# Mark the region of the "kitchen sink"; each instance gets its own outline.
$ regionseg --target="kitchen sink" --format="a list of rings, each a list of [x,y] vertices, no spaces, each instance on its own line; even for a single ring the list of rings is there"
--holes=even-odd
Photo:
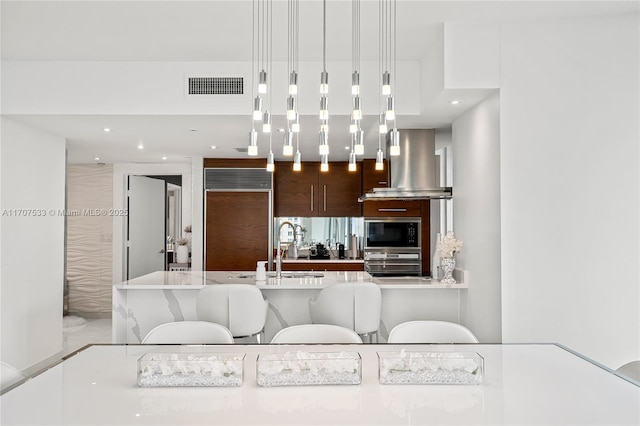
[[[298,272],[282,272],[282,278],[320,278],[324,277],[324,273],[320,272],[307,272],[302,271]],[[245,274],[237,276],[239,278],[255,278],[255,274]],[[267,272],[267,277],[273,278],[276,276],[276,272]]]

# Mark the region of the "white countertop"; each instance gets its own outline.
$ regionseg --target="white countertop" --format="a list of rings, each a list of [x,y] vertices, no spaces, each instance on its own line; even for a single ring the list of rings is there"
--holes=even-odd
[[[374,277],[363,271],[335,271],[311,272],[315,274],[322,274],[322,277],[300,276],[305,271],[283,271],[283,274],[295,275],[295,277],[278,279],[269,276],[266,282],[255,282],[255,271],[158,271],[114,285],[114,289],[125,290],[131,290],[160,289],[164,290],[175,289],[200,289],[207,285],[234,283],[255,284],[258,288],[271,290],[282,289],[319,289],[330,285],[348,282],[373,282],[378,284],[381,289],[463,289],[468,288],[466,284],[462,283],[452,285],[433,282],[428,278],[418,277]]]
[[[378,345],[249,345],[185,346],[119,345],[91,346],[2,395],[0,424],[17,425],[209,425],[213,424],[274,425],[373,425],[512,425],[519,424],[542,425],[606,425],[640,425],[640,388],[611,372],[559,346],[550,344],[506,345]],[[245,353],[243,386],[228,388],[198,387],[138,387],[137,382],[137,361],[144,353]],[[256,359],[259,354],[299,351],[312,352],[358,351],[362,358],[362,383],[358,385],[324,386],[259,387],[256,383]],[[398,351],[404,348],[411,351],[475,351],[484,358],[484,381],[478,385],[383,385],[378,383],[377,351]]]

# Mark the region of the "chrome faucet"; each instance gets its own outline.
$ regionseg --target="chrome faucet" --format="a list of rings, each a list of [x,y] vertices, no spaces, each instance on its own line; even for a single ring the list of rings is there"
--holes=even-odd
[[[282,228],[286,225],[291,226],[293,230],[293,234],[294,244],[295,244],[297,239],[296,226],[292,223],[288,221],[283,221],[280,225],[277,232],[278,238],[277,242],[278,246],[277,245],[276,268],[276,278],[278,279],[282,278],[282,261],[281,240],[281,232]]]

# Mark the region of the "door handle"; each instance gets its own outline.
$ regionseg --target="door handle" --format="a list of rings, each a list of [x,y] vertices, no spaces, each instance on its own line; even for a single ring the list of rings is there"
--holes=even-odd
[[[408,210],[405,208],[379,208],[378,211],[381,212],[405,212]]]
[[[310,210],[313,211],[314,209],[314,205],[313,201],[314,195],[314,188],[312,184],[310,187],[311,188],[310,193],[311,194],[310,199]]]
[[[323,185],[323,190],[324,206],[324,209],[325,213],[327,209],[326,206],[327,202],[326,197],[326,185]]]

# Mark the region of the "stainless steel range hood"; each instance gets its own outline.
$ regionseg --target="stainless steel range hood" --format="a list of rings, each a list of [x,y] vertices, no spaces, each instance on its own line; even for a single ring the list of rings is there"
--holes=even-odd
[[[389,139],[387,135],[387,149],[388,169],[390,187],[376,188],[362,195],[358,201],[409,200],[438,199],[450,199],[452,195],[452,187],[436,187],[436,178],[435,133],[433,129],[409,129],[399,130],[400,140],[400,156],[389,156]]]

